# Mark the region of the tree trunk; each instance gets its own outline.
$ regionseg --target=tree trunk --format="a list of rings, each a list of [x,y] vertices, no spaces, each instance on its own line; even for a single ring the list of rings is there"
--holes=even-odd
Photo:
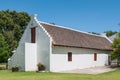
[[[120,62],[120,58],[118,58],[117,61],[117,65],[119,68],[120,64],[119,66]]]

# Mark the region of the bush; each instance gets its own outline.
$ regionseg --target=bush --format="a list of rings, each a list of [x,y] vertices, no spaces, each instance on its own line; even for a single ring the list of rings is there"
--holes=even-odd
[[[7,68],[7,64],[5,63],[0,63],[0,70],[5,70]]]
[[[15,66],[13,67],[12,68],[12,72],[18,72],[19,71],[19,67]]]
[[[6,67],[0,67],[0,70],[6,70]]]
[[[44,65],[40,63],[37,64],[38,68],[38,71],[44,71],[46,67]]]

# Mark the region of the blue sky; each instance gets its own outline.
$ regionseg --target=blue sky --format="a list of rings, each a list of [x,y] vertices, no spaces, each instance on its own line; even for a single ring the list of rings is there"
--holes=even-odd
[[[105,31],[109,30],[118,31],[120,30],[120,26],[118,26],[118,24],[120,21],[120,0],[0,0],[0,10],[5,10],[9,9],[10,10],[23,11],[27,12],[31,15],[32,14],[38,14],[38,18],[40,21],[44,21],[49,23],[54,22],[55,24],[71,28],[82,31],[89,32],[93,32],[102,33]]]

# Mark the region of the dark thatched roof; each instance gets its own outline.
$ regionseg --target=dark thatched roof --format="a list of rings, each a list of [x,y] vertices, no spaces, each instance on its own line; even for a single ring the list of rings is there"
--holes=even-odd
[[[53,43],[52,41],[53,45],[58,46],[74,47],[83,48],[91,49],[106,50],[112,50],[111,48],[111,44],[105,37],[94,35],[87,33],[85,33],[69,29],[65,28],[59,27],[58,26],[45,23],[40,23],[46,30],[50,35],[52,37]]]

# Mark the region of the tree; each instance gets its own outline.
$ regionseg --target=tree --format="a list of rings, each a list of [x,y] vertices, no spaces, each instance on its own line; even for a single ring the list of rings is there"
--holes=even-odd
[[[101,35],[99,33],[93,32],[87,32],[89,33],[97,35]]]
[[[4,41],[3,42],[5,41],[5,44],[7,44],[8,49],[2,49],[0,45],[1,52],[0,53],[1,57],[2,55],[3,54],[7,54],[3,51],[6,50],[8,56],[6,57],[8,58],[12,55],[12,51],[16,48],[21,37],[26,27],[25,27],[28,23],[30,21],[30,17],[28,13],[24,12],[19,12],[7,10],[5,11],[0,11],[0,34],[4,37]],[[4,59],[6,60],[5,57]]]
[[[120,58],[120,33],[118,33],[118,35],[114,40],[112,44],[113,51],[112,54],[112,59],[117,59],[118,63],[119,66]]]
[[[5,43],[5,39],[3,35],[1,33],[0,35],[0,62],[6,62],[9,56],[9,52],[8,54],[9,50],[8,52],[8,46],[6,42]]]
[[[57,25],[53,22],[52,22],[49,24],[55,25]]]
[[[106,33],[106,36],[109,37],[117,33],[117,31],[112,31],[111,30],[103,32]]]

